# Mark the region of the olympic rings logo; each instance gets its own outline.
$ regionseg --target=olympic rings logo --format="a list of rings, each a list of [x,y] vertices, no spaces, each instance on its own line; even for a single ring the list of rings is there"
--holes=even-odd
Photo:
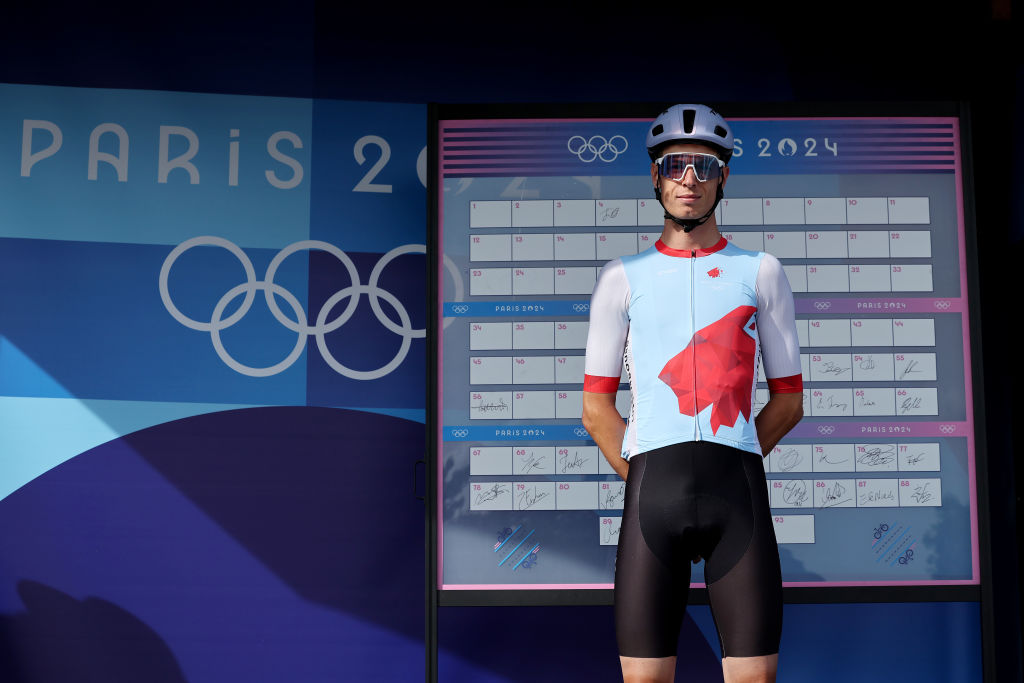
[[[589,312],[589,303],[576,303],[572,305],[572,310],[575,312],[581,312],[579,313]]]
[[[939,427],[940,431],[946,434],[953,434],[956,430],[956,426],[948,424],[940,424]]]
[[[575,436],[582,437],[586,437],[590,434],[582,427],[576,426],[573,431]]]
[[[451,429],[451,438],[466,438],[469,433],[467,429]]]
[[[583,163],[590,163],[598,159],[610,163],[616,159],[628,149],[628,141],[621,135],[615,135],[608,139],[599,135],[592,136],[589,140],[579,135],[575,135],[568,139],[567,146],[568,150],[579,158]]]
[[[825,435],[829,435],[835,432],[835,427],[832,425],[819,425],[818,428],[818,432]]]
[[[945,310],[950,308],[950,301],[938,301],[937,299],[934,303],[935,308],[941,310]]]
[[[469,309],[468,305],[462,304],[451,305],[452,312],[459,314],[463,314],[468,313]]]
[[[818,310],[828,310],[831,306],[831,302],[825,301],[816,301],[814,304]]]
[[[252,262],[239,246],[221,237],[201,236],[186,240],[172,250],[163,263],[159,277],[159,289],[162,302],[173,318],[188,328],[209,333],[216,353],[227,366],[241,374],[253,377],[267,377],[281,373],[295,363],[305,349],[307,337],[314,336],[320,353],[329,366],[341,375],[358,380],[373,380],[387,375],[402,363],[410,350],[412,339],[425,337],[425,329],[413,329],[407,310],[398,298],[377,286],[384,268],[397,257],[409,253],[426,253],[425,245],[410,244],[397,247],[384,254],[372,269],[368,284],[362,284],[354,263],[347,254],[332,244],[315,240],[299,241],[287,246],[274,256],[262,281],[257,280]],[[198,246],[218,246],[228,251],[238,259],[244,269],[246,280],[223,294],[216,304],[209,322],[195,320],[182,313],[172,301],[168,286],[170,272],[176,260],[189,249]],[[297,335],[296,344],[282,361],[268,367],[253,367],[242,364],[229,354],[221,338],[221,332],[237,323],[249,312],[257,291],[262,291],[270,312],[279,323]],[[383,326],[401,338],[400,348],[392,360],[376,370],[362,371],[349,368],[337,360],[327,347],[326,335],[344,325],[353,315],[363,293],[367,295],[373,313]],[[300,301],[288,290],[273,281],[282,261],[295,252],[314,249],[325,251],[335,257],[348,272],[351,284],[330,296],[317,314],[315,324],[310,324]],[[380,306],[381,299],[388,303],[397,314],[399,322],[392,321]],[[224,313],[229,304],[240,296],[244,296],[238,310],[225,318]],[[279,308],[275,295],[280,296],[292,310],[295,318],[290,318]],[[332,310],[347,298],[348,302],[342,313],[329,320]]]

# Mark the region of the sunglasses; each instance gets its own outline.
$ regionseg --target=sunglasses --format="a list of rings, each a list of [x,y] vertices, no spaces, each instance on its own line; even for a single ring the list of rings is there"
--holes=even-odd
[[[687,168],[692,168],[698,182],[704,182],[710,179],[716,179],[722,176],[722,170],[725,165],[723,161],[712,154],[698,153],[670,153],[655,160],[659,174],[663,177],[678,181],[684,178]]]

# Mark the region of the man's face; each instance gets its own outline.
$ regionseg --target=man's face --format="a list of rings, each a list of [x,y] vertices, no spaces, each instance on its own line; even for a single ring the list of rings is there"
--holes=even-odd
[[[653,184],[661,189],[662,201],[666,210],[672,215],[681,219],[692,219],[699,218],[708,212],[714,203],[719,181],[724,186],[729,174],[728,165],[722,169],[722,177],[718,179],[709,179],[704,182],[698,181],[692,168],[687,168],[685,174],[680,181],[660,177],[656,165],[652,162],[650,171]],[[675,143],[661,150],[661,155],[673,153],[705,153],[717,156],[711,148],[697,143]]]

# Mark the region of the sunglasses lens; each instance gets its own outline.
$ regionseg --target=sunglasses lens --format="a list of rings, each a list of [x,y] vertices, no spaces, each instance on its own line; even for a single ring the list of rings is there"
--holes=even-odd
[[[710,179],[718,179],[721,175],[721,169],[717,157],[708,154],[694,153],[678,153],[666,155],[662,160],[660,167],[660,175],[675,180],[682,180],[688,167],[692,167],[698,181],[704,182]]]

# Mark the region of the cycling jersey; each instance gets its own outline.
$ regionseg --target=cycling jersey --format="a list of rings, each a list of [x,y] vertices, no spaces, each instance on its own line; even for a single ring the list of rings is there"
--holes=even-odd
[[[586,352],[584,391],[616,393],[625,361],[631,392],[630,414],[621,452],[624,458],[675,443],[706,440],[761,454],[752,413],[758,358],[763,359],[769,390],[774,393],[802,392],[798,343],[791,290],[779,260],[769,254],[740,249],[723,238],[709,249],[681,250],[668,247],[659,239],[653,248],[608,262],[601,270],[591,299],[590,322]]]

